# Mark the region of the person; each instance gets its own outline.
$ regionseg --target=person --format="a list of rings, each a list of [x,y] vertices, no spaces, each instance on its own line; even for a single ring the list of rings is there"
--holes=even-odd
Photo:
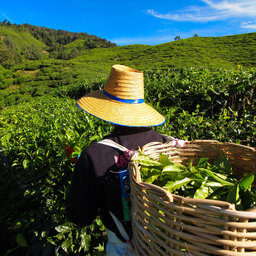
[[[113,124],[114,128],[112,133],[106,136],[102,142],[96,142],[89,145],[81,154],[76,163],[69,192],[67,198],[67,213],[69,220],[80,226],[89,226],[98,215],[100,217],[106,229],[108,240],[106,250],[108,256],[115,255],[135,255],[131,245],[132,233],[129,192],[129,173],[127,170],[128,163],[133,152],[144,145],[150,142],[155,141],[165,142],[165,137],[152,129],[153,126],[161,125],[165,122],[165,118],[153,108],[144,102],[144,87],[143,72],[134,69],[123,65],[113,65],[109,76],[103,90],[98,90],[90,93],[78,100],[77,106],[86,112],[101,119]],[[111,141],[113,145],[105,143]]]

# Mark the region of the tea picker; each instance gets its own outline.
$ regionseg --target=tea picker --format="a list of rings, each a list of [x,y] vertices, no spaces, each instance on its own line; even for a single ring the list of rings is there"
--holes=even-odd
[[[166,142],[166,137],[151,129],[150,127],[162,125],[165,121],[164,117],[144,101],[144,83],[143,72],[121,65],[113,65],[109,76],[103,90],[98,90],[90,93],[78,100],[77,106],[88,113],[114,125],[114,130],[100,142],[89,145],[81,154],[75,166],[71,184],[67,199],[67,213],[70,220],[80,226],[90,225],[95,218],[99,215],[105,227],[108,238],[107,251],[107,255],[134,255],[132,243],[132,230],[130,212],[130,187],[128,165],[130,158],[138,148],[150,142]]]

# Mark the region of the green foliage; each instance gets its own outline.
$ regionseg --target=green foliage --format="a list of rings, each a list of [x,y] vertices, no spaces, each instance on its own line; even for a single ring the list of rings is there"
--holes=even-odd
[[[235,205],[237,210],[246,210],[255,207],[256,203],[256,192],[254,187],[252,190],[252,184],[254,180],[254,173],[245,175],[241,179],[237,179],[232,173],[232,168],[227,158],[224,154],[220,155],[215,161],[214,164],[210,164],[207,158],[201,158],[196,165],[193,165],[192,160],[185,166],[181,164],[174,165],[165,154],[160,154],[158,161],[154,160],[149,157],[144,155],[140,152],[139,156],[138,156],[133,159],[140,167],[141,176],[143,182],[151,183],[169,190],[171,193],[186,197],[202,199],[212,199],[225,201]],[[251,193],[246,193],[247,200],[241,200],[247,191]]]
[[[255,52],[256,48],[255,43],[256,33],[249,34],[221,37],[209,37],[205,38],[201,37],[195,37],[153,46],[143,45],[132,45],[120,47],[93,49],[75,59],[81,62],[84,62],[84,66],[88,60],[92,66],[99,60],[102,61],[106,64],[110,62],[118,63],[132,66],[140,70],[160,69],[174,67],[182,68],[187,67],[207,67],[211,69],[221,68],[232,68],[241,65],[247,67],[252,67],[256,65]],[[249,42],[246,47],[245,42]]]
[[[4,66],[9,68],[26,60],[31,60],[46,59],[49,57],[53,58],[68,59],[74,58],[82,54],[87,49],[102,47],[112,47],[116,45],[104,39],[85,33],[76,33],[60,30],[56,30],[43,27],[39,27],[27,24],[19,25],[4,22],[0,22],[0,63]],[[82,45],[78,42],[83,41]]]
[[[3,68],[0,64],[0,89],[3,89],[9,87],[12,83],[13,82],[12,79],[12,72],[10,70]]]
[[[79,228],[67,222],[64,203],[67,189],[69,185],[74,165],[65,153],[65,145],[71,146],[74,150],[73,156],[77,155],[88,145],[94,141],[98,141],[112,130],[111,125],[86,114],[75,106],[75,100],[89,92],[103,87],[106,81],[107,76],[103,75],[71,84],[58,80],[58,70],[61,66],[63,76],[68,75],[73,69],[72,62],[68,61],[64,62],[56,60],[39,60],[28,63],[23,63],[13,69],[13,73],[0,66],[0,74],[4,74],[7,80],[13,78],[14,86],[0,90],[0,103],[4,107],[1,111],[0,126],[1,149],[0,154],[1,167],[0,178],[0,202],[5,206],[0,209],[1,241],[1,250],[8,255],[90,255],[104,255],[104,247],[106,243],[106,237],[101,220],[97,219],[91,227]],[[240,143],[256,147],[256,125],[255,68],[247,69],[239,67],[235,69],[224,69],[212,70],[204,68],[171,68],[164,70],[149,71],[145,72],[145,100],[166,117],[166,123],[156,129],[160,132],[185,140],[202,139],[210,139]],[[231,201],[239,191],[245,201],[249,206],[253,200],[248,200],[250,192],[247,188],[251,178],[241,180],[240,186],[232,189],[229,196]],[[147,178],[147,182],[154,182],[159,174],[156,167],[153,175]],[[203,183],[198,187],[198,196],[206,193]],[[176,166],[165,168],[166,172],[177,172]],[[188,182],[189,178],[183,177],[177,187]],[[104,74],[110,67],[106,66],[100,74]],[[51,84],[50,81],[58,81],[60,85]],[[162,158],[161,163],[166,161]]]
[[[151,103],[163,107],[178,106],[183,109],[190,110],[195,109],[195,106],[200,105],[200,111],[205,112],[210,116],[213,117],[220,112],[223,108],[228,107],[235,111],[244,112],[242,111],[251,107],[254,95],[254,90],[256,86],[256,69],[252,68],[248,70],[240,67],[236,69],[220,69],[213,71],[203,68],[170,69],[166,71],[152,72],[145,73],[145,86],[147,87],[148,95],[153,95],[148,97]],[[158,98],[153,96],[158,94]],[[212,101],[216,104],[211,104]],[[149,81],[150,86],[147,85]]]
[[[0,43],[0,63],[4,66],[8,68],[14,65],[22,62],[27,59],[28,60],[42,59],[48,57],[44,51],[46,49],[45,45],[41,42],[37,40],[28,32],[24,31],[20,31],[10,26],[4,26],[0,24],[0,34],[1,38]]]
[[[103,88],[106,82],[107,77],[105,76],[101,76],[103,77],[98,77],[94,79],[86,80],[82,82],[65,86],[58,87],[58,89],[55,93],[56,96],[63,97],[69,96],[71,98],[78,99],[84,95],[92,91],[98,90]]]
[[[90,39],[78,39],[70,43],[63,45],[60,46],[52,52],[50,56],[55,58],[62,59],[72,59],[77,57],[83,54],[86,54],[88,49],[101,48],[106,48],[114,46],[114,45],[107,41],[99,38],[92,38],[94,39],[88,38]]]
[[[33,26],[28,24],[18,25],[5,21],[0,24],[0,106],[1,110],[0,127],[0,159],[1,163],[0,182],[0,208],[1,241],[0,254],[13,255],[103,255],[107,239],[100,219],[96,219],[90,227],[78,228],[66,219],[64,202],[74,166],[65,153],[65,144],[74,149],[73,157],[77,155],[91,142],[99,140],[111,131],[112,126],[88,115],[75,107],[75,100],[89,92],[103,87],[112,65],[117,63],[127,65],[145,71],[145,101],[154,107],[166,117],[166,123],[156,129],[160,132],[185,140],[202,139],[210,139],[240,143],[256,147],[256,99],[255,94],[256,80],[255,57],[255,46],[256,33],[214,38],[193,37],[155,46],[139,45],[117,46],[108,41],[86,33],[76,33]],[[252,181],[252,175],[239,181],[239,186],[233,186],[228,195],[228,200],[235,202],[239,194],[248,207],[253,201],[249,187]],[[171,189],[181,187],[190,182],[192,177],[181,177],[179,181],[168,185]],[[207,194],[205,187],[207,180],[202,178],[195,195],[203,198]],[[146,182],[154,182],[159,178],[158,162],[151,176],[147,177]],[[170,174],[179,173],[177,167],[170,165],[163,171]],[[165,165],[168,161],[162,157],[159,162]],[[229,164],[220,161],[224,166]],[[202,160],[201,165],[207,164]]]
[[[0,25],[0,63],[8,70],[10,74],[0,72],[0,85],[2,89],[17,83],[22,87],[43,85],[49,87],[42,90],[47,94],[51,92],[51,88],[56,88],[73,84],[82,83],[88,79],[101,77],[109,73],[112,65],[117,63],[127,65],[145,72],[151,71],[155,72],[156,80],[160,70],[168,70],[176,75],[176,80],[168,75],[168,80],[183,87],[188,83],[194,83],[193,78],[197,83],[193,89],[198,89],[201,85],[200,94],[205,94],[205,100],[211,101],[211,97],[218,97],[218,91],[211,91],[207,86],[212,82],[221,81],[211,73],[216,69],[216,76],[222,75],[225,79],[225,72],[234,73],[229,75],[232,84],[237,73],[240,79],[234,86],[234,91],[243,83],[251,83],[254,78],[254,72],[249,79],[246,70],[255,66],[255,43],[256,33],[245,34],[225,37],[210,38],[196,37],[189,38],[154,46],[143,45],[117,46],[103,39],[83,33],[72,33],[65,31],[57,31],[45,28],[41,28],[29,25],[9,25],[5,24]],[[230,85],[227,78],[222,86],[226,87]],[[236,70],[239,64],[245,68]],[[194,71],[188,70],[192,67],[198,67]],[[221,88],[222,84],[219,84],[219,91],[226,90]],[[201,74],[202,81],[196,80]],[[244,72],[244,79],[239,73]],[[182,83],[178,81],[179,78],[183,79]],[[234,71],[224,71],[230,68]],[[223,74],[219,71],[223,67]],[[186,75],[190,77],[186,81]],[[17,94],[21,93],[16,89]]]
[[[94,224],[87,228],[79,229],[66,220],[64,203],[66,192],[70,182],[73,168],[73,164],[65,153],[65,143],[79,152],[94,140],[99,140],[110,131],[111,126],[95,118],[87,116],[75,106],[75,102],[67,98],[61,100],[48,97],[43,97],[4,111],[1,117],[0,131],[1,137],[1,179],[0,183],[1,205],[6,206],[1,208],[0,213],[1,233],[1,237],[6,237],[1,243],[1,250],[18,246],[17,253],[22,249],[20,243],[16,244],[15,240],[17,235],[22,236],[27,243],[27,250],[33,251],[35,255],[49,255],[46,251],[53,252],[53,245],[59,254],[63,251],[76,253],[80,251],[93,252],[101,249],[105,240],[104,234],[100,233],[105,228],[98,219]]]

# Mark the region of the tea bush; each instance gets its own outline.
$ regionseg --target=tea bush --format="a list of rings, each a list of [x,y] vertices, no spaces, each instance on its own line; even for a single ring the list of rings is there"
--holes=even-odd
[[[97,231],[105,229],[99,219],[89,228],[78,229],[66,220],[64,204],[65,196],[74,166],[65,153],[65,144],[70,146],[79,151],[93,141],[100,139],[110,131],[111,126],[95,118],[88,117],[75,106],[75,101],[68,98],[62,99],[43,97],[5,110],[1,118],[1,162],[5,163],[1,171],[1,204],[0,223],[5,228],[1,230],[1,237],[6,238],[1,240],[1,249],[16,248],[11,255],[21,255],[25,250],[35,255],[51,255],[55,250],[57,254],[61,251],[76,253],[80,251],[93,252],[102,248],[102,236]],[[97,240],[100,235],[99,245],[93,240],[93,246],[89,246],[92,236]],[[55,248],[49,245],[57,245]]]
[[[1,149],[0,196],[1,200],[0,217],[1,232],[0,253],[6,255],[104,255],[107,240],[102,222],[98,218],[90,227],[78,228],[73,224],[68,222],[65,213],[65,197],[71,178],[74,165],[65,152],[65,145],[73,147],[75,156],[93,141],[97,141],[113,130],[111,125],[87,114],[76,107],[75,100],[84,94],[102,87],[107,79],[103,77],[93,80],[89,80],[68,86],[60,87],[47,96],[35,97],[26,102],[3,109],[0,121]],[[212,139],[222,141],[230,141],[256,147],[256,103],[255,90],[256,84],[255,69],[246,70],[240,67],[233,70],[214,70],[190,68],[186,69],[172,69],[145,73],[145,88],[146,102],[153,106],[166,117],[166,123],[156,128],[159,132],[168,134],[181,139],[191,140],[196,139]]]

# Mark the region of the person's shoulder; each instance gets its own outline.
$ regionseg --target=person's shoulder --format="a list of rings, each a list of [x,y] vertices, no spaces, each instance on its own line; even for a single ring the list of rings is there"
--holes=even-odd
[[[147,130],[147,132],[151,134],[160,137],[158,138],[163,138],[166,136],[163,134],[158,132],[158,131],[151,129]]]
[[[151,136],[155,136],[153,137],[158,138],[158,141],[162,141],[160,142],[165,143],[169,141],[170,140],[169,136],[162,133],[160,133],[155,130],[150,130],[151,135],[152,134]]]
[[[91,156],[95,156],[96,154],[100,154],[105,153],[110,150],[111,150],[111,147],[108,146],[97,142],[93,142],[85,148],[82,153],[84,155]]]

